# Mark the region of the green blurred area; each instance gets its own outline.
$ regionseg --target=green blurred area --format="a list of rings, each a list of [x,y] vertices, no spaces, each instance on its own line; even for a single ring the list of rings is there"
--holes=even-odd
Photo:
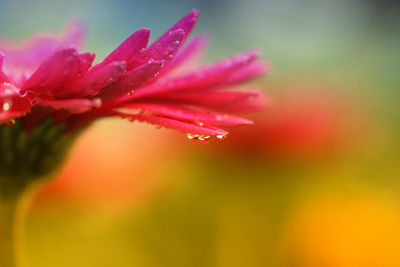
[[[266,146],[260,146],[260,151],[247,151],[227,149],[222,142],[216,144],[194,144],[185,140],[177,141],[177,152],[162,161],[148,161],[159,168],[155,180],[164,182],[162,192],[144,202],[122,210],[105,209],[90,202],[78,204],[56,198],[47,202],[34,203],[27,222],[27,247],[30,266],[150,266],[214,266],[218,267],[267,266],[400,266],[398,248],[400,243],[399,178],[399,132],[400,112],[399,105],[400,35],[399,6],[396,1],[330,1],[258,0],[246,1],[232,0],[210,1],[100,1],[2,1],[0,11],[1,35],[19,40],[41,29],[57,30],[70,17],[80,17],[89,23],[89,36],[85,48],[103,57],[132,32],[141,27],[151,27],[153,40],[191,8],[199,8],[202,13],[196,32],[210,32],[215,40],[205,59],[214,60],[254,46],[259,47],[273,67],[270,76],[256,81],[278,105],[283,93],[302,93],[305,86],[319,84],[321,92],[334,93],[340,101],[353,108],[349,110],[358,114],[341,114],[349,127],[341,130],[345,133],[353,127],[359,131],[350,141],[335,148],[333,153],[322,152],[302,157],[301,153],[294,156],[276,155]]]

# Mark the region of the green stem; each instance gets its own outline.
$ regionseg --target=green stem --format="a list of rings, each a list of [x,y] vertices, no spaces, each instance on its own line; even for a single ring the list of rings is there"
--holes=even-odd
[[[0,196],[0,267],[20,267],[25,266],[24,261],[25,261],[22,253],[23,249],[22,235],[23,229],[23,224],[25,215],[26,207],[25,195],[21,193],[15,196]]]

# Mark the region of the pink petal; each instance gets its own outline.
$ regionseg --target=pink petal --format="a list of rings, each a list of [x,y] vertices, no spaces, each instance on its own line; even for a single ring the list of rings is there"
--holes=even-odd
[[[42,105],[46,105],[58,110],[60,109],[64,109],[70,112],[71,113],[82,113],[87,111],[94,107],[98,107],[101,105],[101,101],[97,99],[89,100],[91,99],[64,99],[62,100],[39,100],[41,101],[36,104]]]
[[[215,87],[219,85],[223,85],[229,79],[232,74],[247,66],[257,58],[259,52],[251,51],[246,53],[240,54],[228,59],[223,60],[216,64],[202,69],[191,72],[183,76],[160,79],[152,85],[142,89],[132,96],[132,98],[140,98],[161,94],[166,92],[182,90],[198,90],[210,87]]]
[[[151,124],[180,131],[184,133],[194,134],[201,135],[209,136],[222,135],[226,135],[229,133],[219,128],[203,124],[202,126],[186,122],[184,122],[167,118],[140,114],[132,114],[116,112],[113,114],[116,116],[120,116],[124,118],[129,118],[143,122],[147,122]]]
[[[251,121],[243,118],[237,117],[222,113],[215,113],[204,111],[200,111],[189,108],[183,106],[164,103],[134,103],[121,107],[124,108],[129,108],[136,109],[165,117],[181,120],[205,123],[209,123],[217,125],[226,126],[248,125],[254,123]]]
[[[75,47],[79,47],[82,42],[84,34],[84,27],[79,23],[71,23],[64,32],[63,36],[59,37],[48,34],[42,34],[34,37],[21,45],[16,44],[5,41],[0,41],[0,50],[3,50],[6,55],[5,64],[7,72],[15,68],[19,68],[28,69],[32,71],[56,51],[63,48]]]
[[[144,28],[139,30],[134,33],[128,38],[109,55],[105,58],[103,62],[99,64],[101,66],[109,63],[113,61],[125,61],[129,67],[132,65],[132,61],[134,61],[136,55],[146,47],[148,43],[150,35],[150,30]],[[128,68],[129,71],[132,68]]]
[[[136,56],[127,66],[128,70],[134,68],[147,62],[152,60],[157,61],[164,61],[166,66],[174,57],[187,38],[190,34],[196,23],[199,15],[199,11],[193,10],[184,17],[179,21],[163,35],[155,42],[146,49],[141,53]]]
[[[193,62],[195,62],[203,55],[205,50],[206,50],[210,43],[210,37],[206,35],[199,35],[192,40],[178,53],[174,59],[168,66],[166,71],[170,71],[176,68],[181,68],[189,65]]]
[[[159,62],[150,62],[139,67],[127,73],[116,83],[103,89],[97,96],[98,97],[104,100],[110,100],[117,97],[124,95],[145,84],[157,76],[157,73],[163,64]]]
[[[127,69],[132,69],[152,61],[161,61],[165,65],[169,63],[174,57],[182,45],[182,41],[185,37],[185,32],[181,29],[177,29],[179,30],[172,31],[164,38],[160,39],[151,46],[145,50],[144,50],[131,60],[127,66]]]
[[[17,89],[12,85],[8,83],[2,83],[0,86],[0,124],[16,118],[22,116],[28,112],[31,108],[31,104],[29,100],[25,97],[20,96]]]
[[[266,62],[258,61],[243,68],[235,72],[226,80],[224,84],[234,84],[241,83],[260,76],[268,72],[270,68],[270,67]]]
[[[187,14],[165,33],[154,43],[149,47],[151,48],[156,47],[158,42],[163,42],[164,39],[167,39],[171,32],[181,29],[183,30],[185,35],[183,40],[181,41],[183,42],[185,41],[188,36],[189,36],[197,21],[200,14],[201,13],[197,10],[193,10]]]
[[[78,76],[80,77],[86,74],[89,69],[92,65],[93,62],[95,58],[95,54],[93,53],[81,53],[83,54],[79,54],[80,68],[80,70]]]
[[[71,85],[67,95],[71,97],[78,97],[93,96],[97,94],[100,90],[112,84],[118,80],[125,72],[125,62],[118,61],[114,61],[108,64],[103,65],[95,69],[92,69],[84,76],[81,79],[77,80]]]
[[[3,63],[4,55],[0,50],[0,83],[4,83],[9,82],[9,80],[7,76],[3,73],[2,69]]]
[[[210,107],[216,110],[227,112],[233,112],[235,113],[249,111],[257,111],[265,109],[265,100],[262,94],[258,91],[205,91],[203,92],[172,92],[159,97],[158,99],[161,101],[170,101],[173,103],[181,103],[201,106],[204,107]]]
[[[78,75],[80,70],[80,59],[78,54],[75,49],[69,48],[71,49],[66,49],[60,50],[55,53],[39,67],[37,71],[30,77],[21,90],[22,94],[28,93],[32,96],[52,96],[54,91],[65,81],[69,81]]]

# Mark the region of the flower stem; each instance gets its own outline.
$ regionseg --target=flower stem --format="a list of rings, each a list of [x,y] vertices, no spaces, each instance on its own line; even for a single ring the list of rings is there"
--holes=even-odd
[[[11,196],[0,196],[0,267],[20,267],[25,266],[23,256],[21,252],[23,251],[22,235],[23,229],[23,223],[25,215],[26,205],[24,194],[20,194]]]

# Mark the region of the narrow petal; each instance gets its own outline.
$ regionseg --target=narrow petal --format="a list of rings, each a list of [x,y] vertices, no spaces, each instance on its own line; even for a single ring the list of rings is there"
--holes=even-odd
[[[22,94],[28,93],[32,96],[52,96],[54,90],[62,84],[65,80],[69,80],[78,75],[80,70],[80,61],[79,56],[76,50],[71,48],[72,49],[64,49],[58,51],[41,65],[38,69],[28,80],[23,87],[21,91]]]
[[[73,97],[78,97],[93,96],[99,93],[101,89],[102,89],[116,82],[125,72],[125,62],[121,61],[114,61],[108,64],[107,64],[95,69],[90,70],[87,74],[80,79],[75,81],[70,87],[68,91],[68,96]]]
[[[132,103],[121,108],[127,108],[136,109],[169,118],[188,121],[204,123],[208,123],[216,125],[224,126],[228,126],[247,125],[252,124],[252,121],[242,118],[223,113],[216,113],[208,111],[201,111],[190,108],[183,106],[164,103]]]
[[[24,115],[30,110],[31,104],[29,100],[25,97],[20,96],[17,89],[12,85],[8,83],[2,83],[0,86],[0,123],[3,123]]]
[[[80,70],[78,76],[80,77],[84,75],[85,75],[92,65],[93,62],[95,58],[95,54],[93,53],[81,53],[83,54],[79,54],[80,68]]]
[[[184,39],[181,41],[183,42],[185,41],[188,36],[189,36],[197,21],[200,14],[201,13],[197,10],[192,10],[180,20],[164,34],[154,43],[149,47],[151,48],[156,47],[158,42],[163,42],[163,40],[168,38],[169,34],[174,31],[181,29],[184,31],[185,35]]]
[[[210,107],[216,110],[227,112],[232,112],[236,113],[246,111],[257,111],[265,109],[265,100],[262,95],[260,91],[205,91],[203,92],[175,92],[159,96],[159,101],[165,101],[169,100],[173,103],[182,103],[196,105],[204,107]]]
[[[136,55],[145,48],[146,48],[149,40],[150,34],[150,30],[144,28],[135,32],[113,51],[110,55],[105,58],[103,62],[99,64],[101,66],[109,63],[113,61],[125,61],[127,64],[127,66],[132,66],[131,62],[134,60]]]
[[[191,123],[181,121],[162,117],[154,116],[139,114],[134,114],[115,112],[114,115],[116,116],[120,116],[124,118],[128,118],[142,122],[146,122],[155,125],[176,130],[186,133],[193,134],[209,136],[222,135],[226,135],[229,133],[221,129],[211,126],[203,124],[202,126]]]
[[[230,76],[238,71],[242,68],[248,65],[256,59],[258,55],[258,51],[251,51],[246,53],[240,54],[228,59],[223,60],[216,64],[194,71],[182,76],[172,78],[160,79],[155,83],[137,92],[132,98],[141,98],[173,91],[186,90],[197,90],[224,85],[225,81],[229,80]]]
[[[103,89],[97,96],[98,97],[104,100],[110,100],[117,97],[124,95],[132,91],[145,84],[157,76],[157,73],[163,64],[159,62],[150,62],[131,71],[127,73],[116,83]]]
[[[127,66],[127,69],[132,69],[152,61],[161,61],[165,65],[169,63],[174,57],[182,45],[182,41],[183,41],[185,37],[185,32],[181,29],[177,29],[179,30],[170,31],[168,35],[164,38],[160,39],[147,49],[143,50],[135,57],[131,60]]]
[[[156,41],[136,57],[127,66],[128,69],[132,69],[152,60],[159,61],[164,61],[165,66],[173,59],[187,38],[190,34],[196,23],[199,16],[199,10],[193,10],[180,20]]]
[[[2,70],[3,64],[4,55],[0,50],[0,84],[9,82],[9,81],[8,77],[4,74]]]
[[[14,68],[24,66],[32,71],[39,66],[42,62],[50,57],[56,50],[73,47],[77,48],[81,45],[85,32],[83,24],[78,22],[72,22],[65,28],[63,35],[59,37],[51,34],[41,34],[30,39],[21,45],[16,44],[1,40],[0,41],[0,50],[3,50],[6,55],[5,62],[7,73]]]
[[[257,62],[253,62],[253,64],[251,64],[233,73],[224,83],[224,84],[228,85],[241,83],[255,78],[260,76],[263,75],[269,71],[270,67],[266,62],[259,61]]]
[[[70,112],[71,113],[82,113],[87,111],[94,107],[98,107],[101,105],[101,101],[97,99],[89,100],[91,99],[66,99],[62,100],[42,100],[39,102],[37,104],[50,106],[55,109],[59,110],[60,109],[64,109]]]
[[[174,59],[169,65],[167,68],[168,70],[166,71],[171,71],[174,69],[178,68],[180,69],[194,63],[202,56],[209,45],[211,41],[209,36],[204,34],[205,35],[200,35],[196,37],[192,40],[180,51],[179,52]]]

